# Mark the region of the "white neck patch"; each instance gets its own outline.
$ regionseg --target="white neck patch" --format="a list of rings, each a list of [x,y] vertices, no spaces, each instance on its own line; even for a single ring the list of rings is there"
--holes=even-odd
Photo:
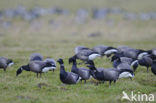
[[[120,74],[119,77],[120,78],[127,78],[129,77],[133,78],[135,76],[128,72],[124,72]]]
[[[93,54],[89,55],[89,60],[93,60],[97,57],[100,57],[102,55],[98,54]]]
[[[105,51],[104,54],[107,55],[118,52],[116,49],[112,49]]]
[[[131,63],[131,67],[136,63],[138,63],[138,60],[136,60]]]
[[[8,67],[10,67],[15,63],[10,63],[9,62]]]
[[[137,59],[142,59],[143,56],[149,54],[146,52],[141,53],[139,54]]]

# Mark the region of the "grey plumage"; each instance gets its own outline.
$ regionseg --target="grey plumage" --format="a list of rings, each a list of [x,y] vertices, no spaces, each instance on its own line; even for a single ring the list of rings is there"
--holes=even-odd
[[[101,56],[105,56],[104,55],[105,50],[109,47],[104,45],[99,45],[94,47],[93,46],[92,50],[99,53]]]
[[[6,70],[6,68],[9,67],[14,64],[12,60],[4,57],[0,57],[0,68],[2,68],[5,72]]]
[[[74,56],[77,58],[75,59],[79,59],[83,61],[86,61],[96,59],[94,58],[102,56],[100,55],[96,52],[95,52],[90,49],[81,49],[83,50],[78,50],[78,51]]]
[[[147,68],[147,73],[149,68],[152,64],[153,62],[153,60],[148,56],[143,56],[142,59],[139,59],[138,62],[139,65],[144,66]]]
[[[39,61],[43,61],[43,56],[39,53],[33,53],[32,55],[31,53],[30,60],[31,61],[37,61],[35,60]]]
[[[90,65],[88,67],[93,71],[91,72],[93,77],[96,79],[101,78],[98,80],[109,81],[111,85],[112,80],[113,81],[115,81],[119,78],[124,78],[125,76],[125,78],[129,77],[133,77],[134,76],[133,71],[134,70],[123,68],[125,69],[120,69],[112,68],[106,69],[102,68],[104,69],[100,68],[96,68],[94,65],[94,62],[93,61],[89,61],[86,63]]]
[[[17,77],[21,72],[22,74],[22,70],[31,71],[36,73],[37,74],[37,78],[39,73],[41,78],[42,73],[47,72],[50,70],[51,70],[56,66],[50,63],[51,62],[37,61],[30,61],[28,64],[28,65],[21,66],[17,71],[16,74]]]

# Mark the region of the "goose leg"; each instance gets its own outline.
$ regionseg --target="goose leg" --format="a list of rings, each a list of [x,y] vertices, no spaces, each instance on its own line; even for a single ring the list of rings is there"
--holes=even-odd
[[[86,84],[86,80],[84,80],[85,85]]]
[[[113,81],[109,81],[109,88],[111,86],[111,82]]]
[[[53,71],[54,73],[54,68]]]
[[[6,72],[6,68],[4,68],[5,73]]]
[[[101,82],[104,84],[104,81]]]
[[[116,80],[114,80],[114,85],[116,82]]]
[[[149,67],[147,67],[147,72],[149,72]]]
[[[38,77],[38,73],[36,73],[37,75],[37,79]]]

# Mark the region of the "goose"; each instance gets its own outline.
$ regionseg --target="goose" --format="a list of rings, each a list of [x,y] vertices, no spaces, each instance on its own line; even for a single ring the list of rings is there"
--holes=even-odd
[[[72,72],[67,72],[65,71],[63,59],[59,58],[61,59],[58,59],[57,61],[60,65],[60,79],[62,83],[67,84],[74,84],[78,83],[81,78],[79,75]]]
[[[33,53],[30,55],[30,59],[28,60],[33,61],[39,60],[37,61],[43,61],[43,56],[39,53]]]
[[[86,80],[90,79],[90,70],[85,68],[78,68],[77,65],[76,61],[76,57],[71,57],[73,58],[69,58],[69,64],[72,63],[73,63],[71,70],[71,72],[72,72],[79,75],[82,79],[81,80],[81,81],[84,80],[86,84]]]
[[[76,47],[75,48],[75,54],[79,53],[81,50],[92,50],[84,46],[78,46]]]
[[[153,63],[151,67],[151,69],[152,73],[156,75],[156,61],[153,61]]]
[[[134,71],[137,69],[138,65],[138,60],[135,60],[131,58],[125,57],[119,57],[113,61],[113,67],[118,68],[126,68],[124,67],[131,68],[132,67]]]
[[[118,49],[110,46],[111,47],[109,47],[104,51],[104,55],[106,55],[108,57],[112,56],[111,55],[119,52]]]
[[[127,46],[120,46],[116,48],[118,49],[118,50],[123,53],[124,56],[127,57],[134,59],[141,59],[143,56],[148,55],[148,51],[146,51],[144,50],[131,48]]]
[[[97,57],[101,57],[101,55],[96,52],[93,51],[89,49],[83,49],[85,50],[80,50],[78,53],[73,56],[74,57],[76,57],[76,59],[79,59],[83,61],[93,60]]]
[[[109,81],[109,83],[110,87],[113,80],[115,84],[116,82],[119,78],[128,77],[132,77],[130,78],[134,77],[133,71],[132,71],[128,69],[119,69],[119,70],[114,68],[104,69],[102,70],[104,71],[98,71],[96,67],[93,65],[88,65],[87,68],[88,66],[90,70],[91,68],[91,75],[92,75],[94,79],[101,81]]]
[[[51,58],[48,58],[43,61],[48,62],[52,64],[53,65],[52,69],[53,73],[56,69],[56,61],[55,60]]]
[[[5,72],[7,67],[11,67],[14,63],[13,63],[12,59],[9,59],[4,57],[0,57],[0,68],[2,68]]]
[[[144,66],[147,68],[147,73],[149,68],[152,64],[153,62],[153,60],[148,56],[143,56],[142,59],[139,59],[138,62],[139,65]]]
[[[19,68],[16,72],[16,76],[17,76],[22,73],[23,70],[27,71],[31,71],[36,73],[37,75],[37,79],[38,77],[38,75],[39,73],[41,78],[42,74],[42,73],[47,72],[50,70],[51,70],[55,67],[57,67],[55,65],[51,64],[51,62],[37,61],[31,61],[26,65],[24,65]]]
[[[101,56],[105,56],[104,55],[105,50],[109,47],[108,46],[102,45],[98,45],[94,47],[91,49],[95,52],[98,52]]]
[[[108,80],[106,79],[108,78],[109,80],[109,76],[111,80],[112,77],[114,78],[116,77],[113,77],[113,75],[117,75],[115,74],[118,73],[118,77],[121,78],[130,78],[128,77],[133,78],[134,76],[134,74],[132,69],[128,69],[124,68],[125,69],[110,68],[107,69],[103,68],[96,68],[96,71],[99,72],[104,72],[104,77],[106,78],[105,81],[110,81]],[[89,62],[88,60],[86,64],[92,65],[90,66],[89,67],[91,70],[95,70],[94,66],[95,68],[94,62],[90,60]],[[92,72],[93,75],[93,71]],[[114,74],[112,74],[113,72]]]

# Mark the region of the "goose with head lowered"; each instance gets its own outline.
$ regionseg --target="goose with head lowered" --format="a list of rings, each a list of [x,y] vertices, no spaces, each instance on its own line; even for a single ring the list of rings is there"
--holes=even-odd
[[[116,80],[118,80],[119,78],[123,78],[132,77],[130,78],[134,77],[134,74],[132,70],[128,69],[118,69],[114,68],[104,69],[103,67],[103,70],[99,71],[98,68],[97,68],[94,66],[94,62],[93,61],[89,61],[86,63],[90,65],[87,66],[91,69],[91,74],[93,77],[94,78],[101,81],[109,81],[110,86],[112,81],[116,82]]]
[[[97,57],[101,57],[100,53],[99,55],[98,52],[94,52],[93,50],[89,49],[82,49],[78,51],[73,57],[76,57],[76,59],[79,59],[83,61],[93,60]]]
[[[127,68],[125,67],[130,68],[132,67],[134,71],[137,69],[138,65],[138,60],[135,60],[131,58],[125,57],[118,57],[114,60],[112,60],[113,62],[113,67],[118,68],[118,67],[123,68]]]
[[[74,63],[72,65],[71,72],[78,74],[81,78],[81,81],[84,80],[86,84],[86,80],[88,80],[89,79],[91,75],[90,74],[90,70],[85,68],[78,68],[77,66],[76,57],[72,57],[70,58],[69,59],[69,64],[72,63]]]
[[[12,60],[4,57],[0,57],[0,70],[2,68],[5,72],[7,68],[8,67],[9,67],[13,65],[14,64]]]
[[[51,70],[55,67],[57,67],[50,62],[38,61],[31,61],[26,65],[24,65],[19,68],[16,72],[16,76],[17,76],[22,73],[23,70],[27,71],[31,71],[37,74],[37,78],[38,76],[39,73],[41,78],[42,74],[42,73],[47,72],[50,70]]]
[[[53,65],[52,69],[53,73],[56,69],[56,61],[55,60],[51,58],[48,58],[43,61],[48,62],[52,64]]]
[[[79,75],[72,72],[67,72],[65,71],[63,59],[59,58],[61,59],[58,59],[57,61],[60,65],[60,79],[62,83],[67,84],[74,84],[78,83],[81,78]]]

